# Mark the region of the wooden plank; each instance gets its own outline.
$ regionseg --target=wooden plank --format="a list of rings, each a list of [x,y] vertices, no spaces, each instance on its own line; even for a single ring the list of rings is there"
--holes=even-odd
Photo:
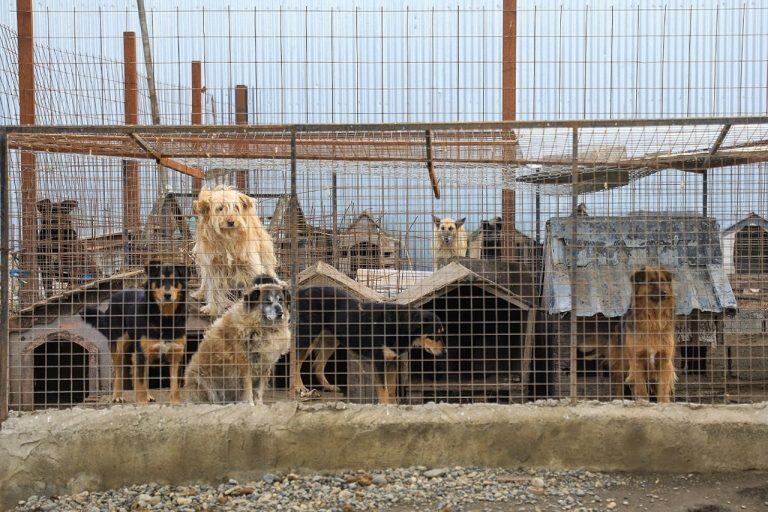
[[[426,136],[426,153],[427,165],[430,181],[432,186],[433,194],[436,199],[440,199],[440,192],[437,178],[435,172],[434,167],[434,163],[432,155],[432,139],[431,132],[432,131],[428,130],[425,132]]]
[[[191,91],[191,125],[202,125],[202,107],[203,101],[201,61],[193,61],[191,64],[191,80],[192,84]],[[194,178],[192,189],[195,196],[197,196],[202,188],[202,178]]]
[[[244,85],[237,85],[235,88],[235,123],[238,125],[244,125],[248,124],[248,88]],[[245,192],[247,192],[248,186],[248,170],[238,170],[236,176],[236,185],[238,190]]]
[[[523,349],[523,354],[521,364],[521,381],[523,385],[527,387],[531,380],[531,369],[535,339],[536,329],[537,309],[533,308],[528,311],[528,316],[526,324],[526,331],[524,336]]]
[[[136,143],[140,147],[155,158],[158,164],[194,178],[203,178],[204,174],[200,169],[184,164],[171,158],[165,157],[142,137],[136,133],[131,133],[130,136]]]
[[[503,0],[502,59],[502,121],[516,120],[516,47],[517,25],[517,0]],[[502,257],[508,261],[515,261],[516,257],[515,237],[516,231],[515,221],[516,207],[516,192],[511,189],[502,189]],[[515,155],[506,154],[507,159],[511,159]],[[514,172],[511,168],[509,172]]]
[[[26,151],[20,154],[21,176],[22,215],[21,267],[29,271],[29,279],[22,283],[20,300],[22,304],[29,304],[39,299],[39,294],[36,251],[37,225],[36,203],[37,197],[36,154]],[[20,125],[34,125],[36,121],[33,15],[31,0],[17,0],[18,54],[19,103]]]

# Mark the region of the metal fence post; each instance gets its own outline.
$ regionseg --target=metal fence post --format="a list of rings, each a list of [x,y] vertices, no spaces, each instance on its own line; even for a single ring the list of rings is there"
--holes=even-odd
[[[574,402],[577,398],[577,337],[576,284],[577,237],[578,233],[577,227],[578,217],[576,213],[578,205],[579,176],[578,171],[578,128],[574,126],[572,130],[572,162],[571,195],[572,202],[571,217],[571,243],[569,249],[569,265],[571,302],[570,317],[570,341],[569,360],[570,373],[569,396]]]
[[[9,238],[9,164],[7,140],[7,135],[3,132],[0,136],[0,424],[8,417],[9,401],[9,307],[10,298],[9,287],[9,253],[10,249]]]
[[[298,299],[297,279],[298,267],[298,213],[299,205],[297,191],[297,150],[296,129],[291,127],[291,181],[290,185],[291,189],[290,204],[290,234],[291,238],[290,243],[291,250],[290,261],[291,286],[292,306],[296,304]],[[296,343],[296,334],[295,323],[297,319],[297,315],[292,315],[293,328],[292,331],[292,341],[290,353],[290,362],[289,397],[291,400],[296,399],[296,378],[301,369],[297,366],[296,355],[297,350]]]

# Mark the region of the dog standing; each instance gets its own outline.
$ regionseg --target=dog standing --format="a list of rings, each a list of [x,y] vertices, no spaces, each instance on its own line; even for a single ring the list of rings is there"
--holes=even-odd
[[[253,376],[258,377],[257,402],[263,404],[263,395],[275,365],[280,357],[289,351],[291,344],[290,319],[284,285],[279,281],[267,275],[257,277],[254,286],[245,292],[244,297],[229,309],[209,327],[199,348],[190,361],[185,374],[185,390],[190,400],[198,402],[223,403],[240,401],[253,404]]]
[[[296,329],[297,358],[295,380],[298,391],[303,395],[309,395],[308,389],[304,386],[301,375],[301,366],[313,352],[319,354],[312,366],[313,372],[326,390],[337,390],[328,381],[324,374],[325,365],[338,346],[352,350],[368,361],[372,361],[375,372],[376,390],[379,403],[394,403],[396,399],[396,374],[397,360],[403,352],[413,347],[421,348],[436,357],[443,353],[445,330],[439,318],[433,313],[416,308],[388,303],[360,302],[342,289],[334,287],[314,286],[299,290],[295,311],[298,319]]]
[[[466,218],[462,218],[458,220],[446,217],[441,219],[433,215],[434,230],[432,247],[433,255],[434,271],[446,265],[451,261],[459,257],[465,257],[467,253],[468,243],[468,236],[464,225]]]
[[[264,275],[276,277],[277,262],[271,237],[262,224],[257,212],[254,199],[228,186],[219,186],[212,189],[202,190],[193,205],[193,211],[198,217],[195,244],[192,251],[200,272],[201,281],[200,296],[205,299],[205,306],[201,308],[201,313],[216,317],[236,300],[236,293],[243,288],[250,286],[255,276]]]
[[[186,348],[186,297],[188,277],[187,267],[152,261],[147,266],[147,283],[143,289],[126,289],[111,296],[107,310],[102,313],[95,307],[86,307],[81,315],[85,321],[100,331],[109,339],[114,373],[112,403],[124,403],[123,386],[126,375],[125,356],[132,353],[133,361],[132,375],[137,404],[144,404],[155,399],[148,393],[148,365],[159,360],[164,355],[168,355],[171,364],[170,379],[170,403],[180,403],[179,380],[180,367]]]

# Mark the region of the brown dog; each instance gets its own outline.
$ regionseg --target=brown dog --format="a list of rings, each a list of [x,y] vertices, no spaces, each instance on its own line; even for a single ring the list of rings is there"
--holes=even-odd
[[[674,365],[675,347],[675,299],[672,273],[665,269],[646,266],[634,273],[631,279],[633,287],[633,295],[632,304],[623,322],[623,344],[611,343],[608,356],[612,375],[625,377],[624,382],[632,386],[634,397],[638,399],[649,399],[648,384],[655,385],[656,396],[659,403],[669,403],[673,397],[674,386],[677,379]],[[615,379],[616,391],[619,396],[623,396],[623,383]]]
[[[674,365],[675,347],[675,298],[673,288],[673,276],[668,270],[647,266],[634,272],[631,278],[633,289],[632,305],[622,321],[621,328],[610,334],[606,333],[587,335],[580,342],[579,349],[584,353],[596,352],[598,358],[607,362],[616,396],[623,398],[625,383],[631,386],[635,399],[649,399],[648,385],[654,385],[658,402],[667,403],[671,401],[677,378]]]

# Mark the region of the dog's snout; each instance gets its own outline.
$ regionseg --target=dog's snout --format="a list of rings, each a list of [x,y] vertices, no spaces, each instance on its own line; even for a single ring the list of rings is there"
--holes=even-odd
[[[171,293],[169,292],[165,292],[163,296],[164,298],[164,300],[171,300],[173,298]]]
[[[233,220],[227,220],[227,226],[230,227],[234,227],[235,225],[235,221]]]

